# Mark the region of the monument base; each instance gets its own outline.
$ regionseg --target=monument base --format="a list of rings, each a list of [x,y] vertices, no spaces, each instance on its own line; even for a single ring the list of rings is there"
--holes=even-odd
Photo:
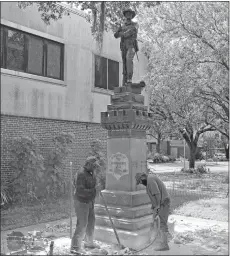
[[[151,229],[150,227],[139,230],[133,231],[127,231],[119,229],[116,229],[118,235],[121,243],[123,246],[136,250],[144,248],[145,246],[149,244],[156,235],[157,231],[156,229],[152,230]],[[95,229],[95,235],[94,233],[95,240],[114,244],[118,244],[116,237],[112,228],[99,226],[96,226]]]

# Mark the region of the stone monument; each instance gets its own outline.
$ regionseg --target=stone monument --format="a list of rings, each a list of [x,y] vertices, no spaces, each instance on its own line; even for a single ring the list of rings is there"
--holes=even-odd
[[[147,171],[147,158],[146,153],[147,149],[146,140],[146,130],[150,128],[152,116],[152,114],[147,112],[147,106],[144,106],[144,97],[140,94],[145,85],[144,81],[139,83],[129,83],[124,86],[115,88],[114,93],[111,97],[111,105],[107,105],[107,112],[101,112],[101,121],[102,127],[108,130],[107,145],[107,161],[108,159],[106,174],[106,189],[102,191],[114,224],[116,228],[122,244],[130,248],[137,249],[141,248],[149,242],[151,236],[150,229],[153,219],[151,212],[151,205],[145,187],[141,185],[136,186],[135,176],[137,172],[143,171]],[[95,239],[107,242],[117,243],[113,230],[102,199],[95,206],[96,218]]]

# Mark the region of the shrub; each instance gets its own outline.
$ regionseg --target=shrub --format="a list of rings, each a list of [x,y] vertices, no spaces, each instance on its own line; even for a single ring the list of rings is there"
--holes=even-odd
[[[163,154],[162,158],[162,162],[166,163],[169,162],[169,157],[168,156],[164,156]]]
[[[153,162],[155,163],[159,163],[163,162],[162,155],[158,153],[155,153],[153,157]]]
[[[10,203],[12,199],[10,193],[10,187],[6,184],[1,184],[1,206],[2,206],[6,205]]]
[[[229,176],[228,175],[223,179],[222,183],[227,184],[229,184]]]
[[[172,156],[168,156],[158,153],[152,153],[154,152],[150,153],[152,152],[148,153],[147,160],[151,160],[150,159],[155,163],[163,163],[172,162],[176,161],[176,158]]]
[[[203,174],[208,173],[210,172],[209,168],[208,168],[205,166],[199,166],[196,168],[190,168],[186,169],[182,168],[181,171],[181,172],[185,173],[194,174]]]
[[[46,165],[45,184],[44,190],[45,188],[45,190],[50,196],[55,197],[61,194],[64,186],[65,189],[66,188],[66,184],[67,182],[63,175],[63,171],[66,167],[66,162],[65,162],[68,156],[72,151],[72,144],[74,140],[74,135],[71,133],[67,133],[63,132],[58,135],[54,137],[53,141],[54,143],[54,147],[51,151],[48,157]]]
[[[36,191],[37,184],[41,181],[44,173],[44,160],[43,156],[39,153],[38,141],[36,137],[32,136],[24,136],[22,137],[13,139],[10,150],[12,154],[13,159],[10,164],[14,171],[14,175],[12,180],[10,182],[12,186],[13,194],[14,199],[18,200],[18,198],[23,199],[26,194],[26,199],[29,192]]]
[[[211,172],[209,171],[211,170],[204,165],[200,165],[202,166],[198,166],[196,169],[197,172],[201,174],[207,173]]]
[[[177,159],[173,156],[169,155],[168,158],[169,156],[169,161],[171,162],[175,162],[176,160]]]
[[[195,159],[198,160],[204,160],[204,156],[200,150],[198,150],[195,156]]]

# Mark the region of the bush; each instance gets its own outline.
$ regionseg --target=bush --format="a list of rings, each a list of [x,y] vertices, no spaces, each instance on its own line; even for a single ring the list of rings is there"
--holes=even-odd
[[[168,158],[169,156],[169,161],[171,162],[175,162],[176,160],[177,159],[173,156],[169,155]]]
[[[45,189],[49,196],[56,197],[62,194],[63,188],[67,188],[67,182],[65,178],[63,176],[63,171],[66,167],[66,162],[65,162],[68,156],[72,151],[72,144],[74,140],[74,136],[72,133],[68,133],[62,132],[53,139],[54,144],[54,148],[53,148],[48,156],[46,167],[46,170]]]
[[[38,141],[36,137],[32,136],[25,136],[13,139],[10,150],[13,156],[13,160],[9,163],[14,171],[14,176],[10,183],[12,185],[13,195],[15,200],[22,199],[26,196],[26,200],[29,192],[35,192],[37,185],[41,180],[44,174],[44,160],[43,156],[39,153]]]
[[[211,170],[204,165],[200,165],[202,166],[199,166],[196,168],[197,172],[201,174],[207,173],[211,172],[209,171]]]
[[[153,157],[153,162],[155,163],[159,163],[163,162],[162,155],[158,153],[155,153]]]
[[[194,174],[205,174],[210,172],[210,169],[205,166],[199,166],[196,168],[190,168],[186,169],[182,168],[181,171],[181,172],[185,173]]]
[[[63,174],[63,169],[65,169],[67,157],[71,151],[71,146],[73,142],[74,136],[73,134],[63,132],[54,138],[54,146],[45,162],[43,157],[40,153],[39,146],[39,142],[37,138],[32,136],[26,136],[13,139],[13,143],[11,145],[11,152],[13,156],[13,160],[10,164],[13,169],[15,174],[10,183],[12,190],[12,196],[14,201],[25,200],[23,199],[34,201],[34,199],[39,200],[38,198],[44,197],[48,195],[55,197],[61,193],[66,184]]]
[[[148,159],[152,159],[154,163],[162,163],[173,162],[177,159],[172,156],[166,156],[162,154],[156,153],[152,154],[152,153],[148,155]]]
[[[10,193],[10,187],[6,184],[1,184],[1,206],[4,206],[10,203],[12,199]]]
[[[164,156],[163,154],[162,158],[162,162],[166,163],[169,162],[169,157],[168,156]]]
[[[228,175],[223,179],[222,183],[227,184],[229,184],[229,176]]]
[[[204,156],[200,150],[198,150],[195,156],[195,159],[198,160],[204,160],[205,159]]]

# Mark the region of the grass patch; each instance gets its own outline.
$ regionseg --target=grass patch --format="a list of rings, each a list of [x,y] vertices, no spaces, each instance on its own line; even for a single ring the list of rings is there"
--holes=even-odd
[[[183,194],[185,193],[177,194],[172,194],[170,193],[171,198],[171,202],[170,213],[175,213],[175,210],[180,207],[189,202],[191,202],[196,201],[200,199],[200,196],[193,194]]]
[[[27,206],[23,205],[16,205],[4,210],[1,208],[1,229],[2,231],[36,224],[68,218],[70,210],[70,203],[68,198],[63,198],[56,200],[47,202],[43,204],[39,204],[39,203],[32,205]],[[74,215],[74,208],[72,208],[72,212]]]
[[[212,198],[210,199],[202,199],[185,203],[180,207],[174,210],[174,213],[177,214],[192,217],[207,219],[221,221],[228,221],[228,199],[226,198]]]
[[[26,206],[20,205],[16,205],[6,210],[1,210],[1,231],[12,229],[28,226],[41,223],[69,218],[70,204],[70,200],[67,198],[63,198],[58,200],[47,202],[44,205],[38,204]],[[187,202],[197,200],[201,197],[191,194],[193,195],[187,194],[188,195],[183,194],[171,194],[171,213],[177,208]],[[72,208],[72,216],[75,216],[74,208]]]
[[[203,212],[204,206],[195,202],[206,197],[201,191],[206,191],[211,195],[211,191],[222,191],[222,195],[226,196],[228,189],[228,183],[223,183],[223,180],[226,180],[226,174],[205,174],[199,177],[182,173],[161,173],[163,174],[156,174],[165,182],[171,196],[171,213],[184,214],[187,216],[206,218],[213,219],[222,218],[219,213],[223,210],[221,205],[215,210],[216,205],[214,202],[212,207],[206,207],[208,211]],[[52,221],[64,219],[69,217],[70,201],[68,197],[52,201],[47,201],[42,204],[40,203],[36,203],[29,205],[16,205],[6,209],[1,209],[1,229],[2,231]],[[227,208],[223,212],[226,214],[223,220],[227,219]],[[75,216],[74,208],[72,208],[72,214]],[[173,191],[173,180],[175,187]],[[217,202],[222,201],[217,198]],[[207,212],[211,210],[211,214]],[[194,193],[188,192],[190,190]],[[198,207],[196,209],[192,206]]]
[[[228,189],[228,183],[229,183],[226,177],[226,173],[214,173],[204,174],[200,175],[177,172],[175,173],[169,172],[167,173],[157,173],[157,174],[160,178],[166,185],[168,189],[172,189],[174,185],[174,189],[184,189],[186,193],[186,191],[197,191],[201,196],[203,191],[204,192],[214,196],[216,195],[225,197],[227,193]]]

